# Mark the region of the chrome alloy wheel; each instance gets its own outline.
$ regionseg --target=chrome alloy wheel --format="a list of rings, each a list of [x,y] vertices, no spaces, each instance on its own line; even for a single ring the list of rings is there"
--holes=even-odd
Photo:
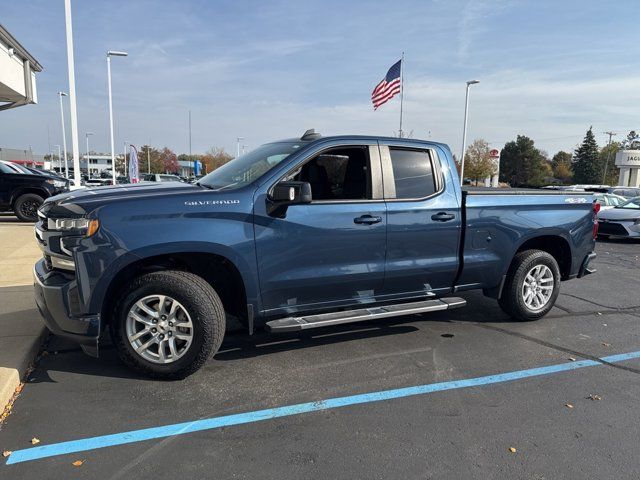
[[[189,314],[182,304],[169,296],[156,294],[158,295],[148,295],[134,303],[127,314],[126,323],[126,332],[129,343],[139,356],[148,361],[159,364],[167,364],[175,362],[187,352],[193,341],[193,325]]]
[[[549,302],[553,293],[554,287],[554,278],[552,270],[545,265],[540,264],[535,266],[529,270],[524,280],[522,288],[522,298],[527,308],[533,312],[537,312],[545,308]]]

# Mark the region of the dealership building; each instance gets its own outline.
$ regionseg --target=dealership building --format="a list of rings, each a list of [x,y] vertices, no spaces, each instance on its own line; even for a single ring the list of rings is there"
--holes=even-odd
[[[37,103],[36,73],[42,71],[42,67],[36,59],[0,24],[0,111],[24,105]]]

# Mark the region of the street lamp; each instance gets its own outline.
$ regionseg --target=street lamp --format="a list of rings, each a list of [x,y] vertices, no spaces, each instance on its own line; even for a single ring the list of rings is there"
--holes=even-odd
[[[62,169],[61,166],[61,146],[59,145],[53,145],[54,148],[55,146],[58,150],[58,173],[60,173]],[[53,167],[54,172],[55,171],[55,167]],[[52,164],[53,166],[53,161]]]
[[[468,114],[469,94],[470,86],[480,82],[477,80],[471,80],[466,82],[466,87],[465,110],[464,118],[463,137],[462,145],[461,162],[461,170],[460,177],[461,185],[465,184],[464,183],[464,159],[466,147],[466,138],[467,122]]]
[[[112,96],[111,77],[111,56],[117,56],[124,57],[128,55],[126,52],[118,51],[108,51],[106,56],[107,60],[108,86],[109,111],[110,121],[110,139],[111,149],[112,171],[112,181],[114,186],[116,183],[115,158],[114,132],[113,121]]]
[[[127,161],[127,157],[126,159],[127,153],[128,142],[129,141],[125,140],[123,142],[123,149],[124,157],[123,155],[124,169],[124,176],[126,177],[128,176]]]
[[[67,155],[67,148],[66,139],[65,124],[64,113],[62,99],[63,96],[67,96],[67,93],[60,91],[57,93],[59,97],[60,108],[61,118],[62,133],[63,141],[64,163],[65,167],[65,177],[68,178]],[[61,164],[60,167],[61,170]]]
[[[91,136],[95,134],[92,132],[87,132],[85,133],[86,143],[86,152],[87,172],[88,176],[90,172],[90,168],[89,163],[90,165],[89,156],[90,151],[89,146],[89,136]]]
[[[237,157],[241,156],[240,155],[240,141],[245,139],[243,138],[245,137],[237,137]]]

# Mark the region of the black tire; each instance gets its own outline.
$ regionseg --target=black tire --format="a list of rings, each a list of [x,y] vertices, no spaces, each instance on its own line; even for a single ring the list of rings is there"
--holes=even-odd
[[[498,302],[503,311],[518,321],[532,321],[543,317],[552,309],[559,293],[560,281],[560,271],[556,260],[549,253],[539,250],[528,250],[517,253],[510,266],[502,293]],[[532,309],[527,306],[524,297],[524,282],[527,275],[533,268],[540,265],[544,265],[550,269],[553,277],[553,287],[551,295],[544,307],[539,309]]]
[[[189,272],[177,271],[163,271],[144,274],[134,279],[121,291],[111,319],[110,328],[113,341],[117,348],[121,360],[129,367],[147,376],[164,379],[181,379],[195,372],[212,356],[216,353],[222,342],[225,331],[225,313],[221,300],[210,284],[200,277]],[[144,358],[134,349],[127,336],[126,323],[130,309],[139,299],[154,295],[165,295],[179,302],[189,314],[193,327],[193,340],[184,354],[172,363],[164,364],[155,363]]]
[[[20,195],[14,204],[14,212],[18,219],[24,222],[36,222],[38,218],[37,212],[39,207],[43,204],[44,200],[41,196],[31,193]]]

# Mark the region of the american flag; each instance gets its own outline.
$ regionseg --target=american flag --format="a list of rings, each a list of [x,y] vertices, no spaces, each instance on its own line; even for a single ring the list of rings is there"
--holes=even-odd
[[[401,91],[401,64],[402,60],[398,60],[388,71],[385,77],[373,90],[371,98],[375,110]]]

